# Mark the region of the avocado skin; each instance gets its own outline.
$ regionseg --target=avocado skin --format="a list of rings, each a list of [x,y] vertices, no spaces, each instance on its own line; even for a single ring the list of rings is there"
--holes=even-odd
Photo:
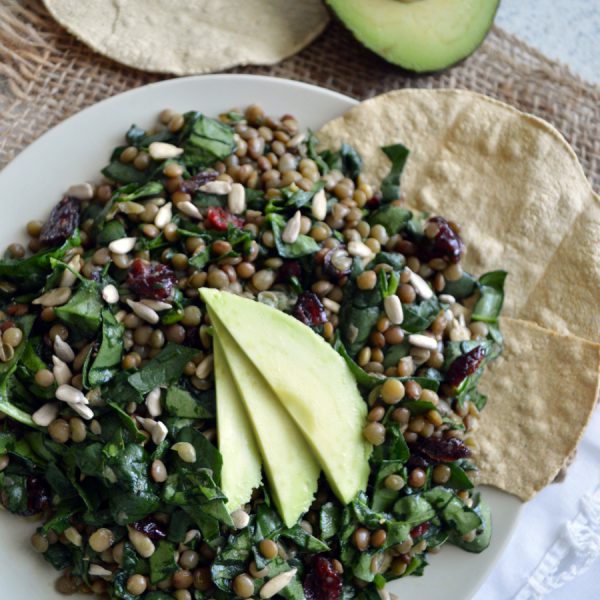
[[[486,11],[484,23],[479,23],[473,32],[468,44],[457,44],[460,48],[451,45],[447,57],[439,56],[427,56],[433,47],[438,53],[441,45],[433,43],[424,36],[415,36],[412,50],[407,51],[398,40],[407,40],[417,33],[402,25],[394,30],[392,25],[388,24],[389,30],[382,34],[385,26],[369,24],[369,19],[382,10],[397,11],[406,11],[406,16],[410,18],[410,12],[415,10],[414,5],[428,3],[432,5],[431,22],[443,21],[436,12],[436,5],[442,0],[414,0],[410,3],[399,0],[326,0],[333,14],[352,34],[361,44],[388,62],[401,68],[409,74],[424,75],[441,72],[455,66],[470,56],[482,44],[493,25],[496,14],[501,0],[481,0],[480,4]],[[473,4],[474,0],[450,0],[447,4],[458,9]],[[385,22],[385,17],[379,20]],[[464,36],[457,36],[464,40]]]

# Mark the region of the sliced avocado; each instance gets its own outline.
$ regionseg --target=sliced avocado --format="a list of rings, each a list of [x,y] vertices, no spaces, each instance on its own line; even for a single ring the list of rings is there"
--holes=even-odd
[[[308,511],[317,489],[320,468],[298,428],[275,396],[263,377],[245,355],[211,310],[211,320],[217,334],[215,343],[223,351],[251,424],[254,430],[275,505],[287,527],[294,526],[302,514]]]
[[[358,492],[366,488],[369,472],[368,460],[371,450],[362,433],[365,424],[367,408],[357,388],[357,384],[342,357],[320,336],[291,316],[258,302],[203,287],[200,292],[202,298],[265,379],[279,400],[300,429],[338,498],[345,504],[349,503]]]
[[[361,43],[390,62],[415,72],[429,72],[444,69],[469,56],[481,44],[492,25],[500,0],[326,0],[338,17]]]
[[[217,408],[217,427],[219,450],[223,459],[221,478],[221,487],[228,500],[227,509],[232,513],[250,500],[253,490],[261,485],[261,462],[253,431],[240,398],[224,354],[219,344],[215,342],[214,349]]]

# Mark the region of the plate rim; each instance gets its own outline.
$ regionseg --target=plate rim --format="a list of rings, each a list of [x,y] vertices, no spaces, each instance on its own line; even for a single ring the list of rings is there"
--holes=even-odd
[[[162,80],[121,92],[93,104],[67,117],[46,131],[21,150],[0,171],[0,186],[7,180],[18,175],[17,171],[27,164],[30,155],[50,137],[56,135],[58,130],[67,123],[75,123],[79,120],[84,120],[96,111],[104,111],[117,104],[137,95],[142,95],[149,90],[191,85],[201,82],[203,86],[218,85],[222,82],[232,82],[239,81],[280,85],[284,88],[296,88],[306,90],[321,97],[315,98],[316,102],[325,97],[347,104],[348,108],[359,103],[357,99],[333,90],[313,84],[291,79],[262,75],[228,73],[227,74],[196,75]],[[524,505],[522,501],[500,490],[495,490],[513,501],[510,513],[511,517],[510,523],[493,559],[486,562],[479,571],[476,588],[462,598],[466,600],[473,597],[485,582],[493,569],[498,563],[517,528]],[[11,519],[20,524],[26,521],[22,519],[16,519],[11,514]],[[493,489],[488,486],[480,486],[485,490]],[[10,540],[16,545],[22,540]],[[46,201],[40,201],[41,206]],[[201,105],[202,99],[197,102]]]

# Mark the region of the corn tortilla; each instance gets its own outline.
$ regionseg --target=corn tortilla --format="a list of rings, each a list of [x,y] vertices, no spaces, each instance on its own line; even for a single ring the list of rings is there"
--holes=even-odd
[[[467,248],[463,266],[474,273],[482,273],[500,268],[508,269],[504,314],[516,318],[535,319],[540,325],[596,341],[600,341],[600,311],[592,310],[591,300],[600,294],[599,202],[587,180],[574,152],[557,130],[544,121],[487,97],[467,91],[449,90],[400,90],[368,100],[325,126],[317,135],[324,146],[332,147],[346,141],[354,145],[364,159],[364,174],[374,181],[380,181],[389,169],[389,161],[378,148],[401,141],[411,152],[400,184],[408,205],[450,218],[461,225]]]
[[[322,32],[328,21],[328,12],[319,0],[226,0],[196,0],[189,2],[182,0],[96,0],[89,2],[78,0],[43,0],[53,17],[70,32],[94,50],[128,66],[148,71],[180,75],[206,73],[249,64],[274,64],[297,52],[307,45]]]
[[[480,469],[480,483],[494,485],[526,501],[552,482],[574,451],[583,434],[587,423],[594,409],[599,390],[600,346],[577,337],[554,332],[527,321],[504,318],[500,323],[506,341],[503,355],[489,366],[481,381],[481,390],[490,400],[481,414],[477,440],[480,446],[474,460]]]

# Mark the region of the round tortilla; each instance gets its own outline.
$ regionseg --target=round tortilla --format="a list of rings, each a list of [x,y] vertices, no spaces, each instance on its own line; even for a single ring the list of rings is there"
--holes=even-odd
[[[363,174],[377,184],[390,170],[390,162],[379,147],[401,142],[411,150],[400,184],[408,206],[450,218],[460,223],[467,250],[463,265],[475,275],[499,269],[508,270],[505,307],[501,324],[505,340],[505,353],[488,368],[480,387],[491,399],[482,413],[477,437],[480,447],[475,460],[481,471],[480,480],[527,500],[553,480],[575,450],[598,399],[600,371],[600,331],[600,312],[596,308],[600,285],[600,199],[594,194],[572,149],[556,129],[544,121],[489,98],[472,92],[452,90],[401,90],[368,100],[326,125],[317,135],[322,145],[335,150],[344,141],[354,146],[364,160]]]
[[[575,450],[594,409],[599,391],[600,345],[569,335],[562,335],[540,327],[530,322],[505,318],[500,323],[506,345],[502,356],[490,365],[481,381],[481,390],[490,400],[481,414],[477,440],[480,446],[474,460],[480,470],[480,482],[495,486],[526,500],[554,480]]]
[[[320,0],[227,0],[95,0],[88,2],[77,0],[43,0],[53,17],[70,32],[94,50],[128,66],[148,71],[180,75],[205,73],[247,64],[274,64],[301,50],[323,31],[328,21],[328,13]]]
[[[487,97],[472,92],[455,90],[400,90],[367,100],[325,126],[317,135],[324,146],[337,148],[343,140],[354,146],[364,159],[364,174],[377,182],[389,171],[389,162],[379,147],[402,142],[411,152],[401,180],[401,188],[410,206],[452,219],[461,225],[467,249],[463,265],[475,275],[505,267],[508,273],[504,314],[516,318],[531,319],[550,329],[565,333],[569,332],[594,341],[600,341],[600,311],[594,309],[600,290],[600,200],[593,192],[573,151],[558,131],[546,122]]]

